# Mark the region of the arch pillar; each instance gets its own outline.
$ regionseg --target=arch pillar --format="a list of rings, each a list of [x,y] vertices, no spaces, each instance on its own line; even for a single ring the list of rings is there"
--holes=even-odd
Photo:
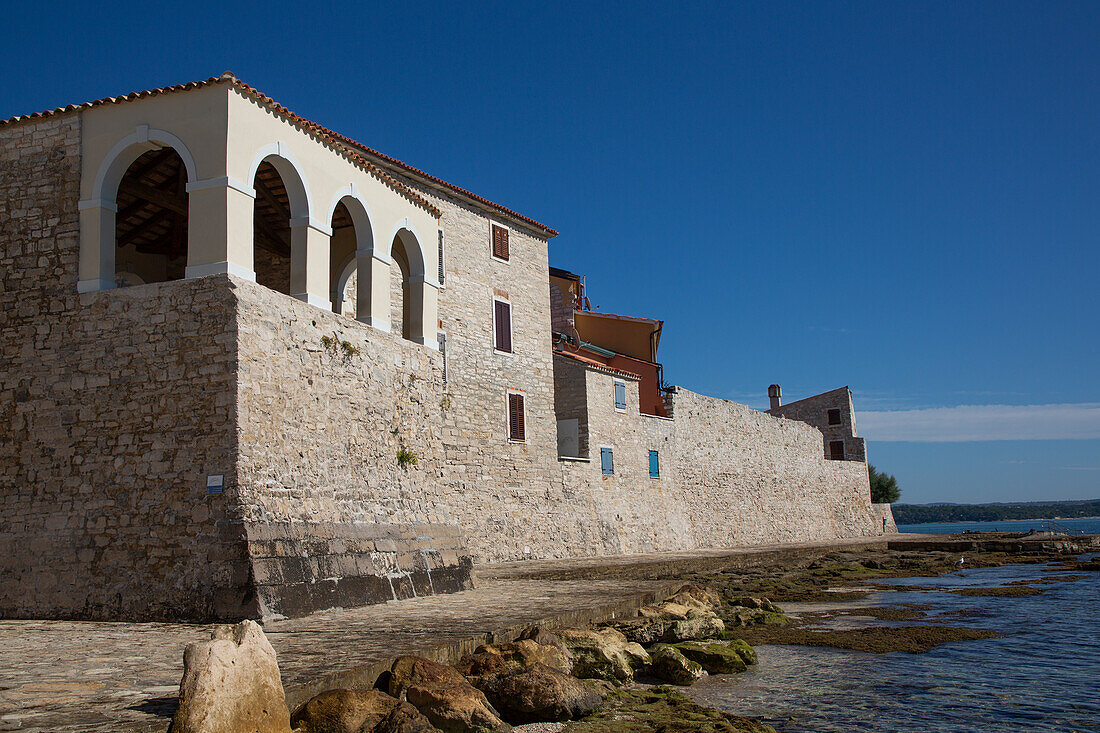
[[[77,288],[79,293],[84,293],[115,288],[115,231],[117,206],[114,202],[99,200],[85,200],[78,203],[81,241],[79,252]]]
[[[382,257],[372,249],[359,249],[356,253],[357,287],[356,319],[373,327],[387,332],[391,331],[390,314],[390,260]]]
[[[322,226],[306,217],[290,219],[291,241],[290,290],[292,296],[322,309],[333,310],[333,304],[330,298],[330,268],[331,228]]]
[[[421,274],[410,276],[409,296],[410,300],[410,336],[412,341],[425,346],[438,351],[438,293],[439,285]]]
[[[229,274],[255,282],[255,277],[252,240],[253,236],[252,226],[255,191],[250,187],[228,178],[199,180],[186,186],[189,202],[188,259],[185,274],[187,278],[216,274]]]

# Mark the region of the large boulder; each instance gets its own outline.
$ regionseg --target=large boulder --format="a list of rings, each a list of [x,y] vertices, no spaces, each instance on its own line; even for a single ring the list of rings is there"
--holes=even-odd
[[[712,614],[693,611],[689,613],[687,618],[675,621],[665,633],[663,641],[670,642],[678,642],[713,638],[721,636],[725,629],[724,621]]]
[[[421,657],[407,656],[396,659],[392,666],[386,683],[390,696],[407,701],[418,709],[435,727],[448,733],[485,733],[510,730],[480,690],[475,687],[456,669]]]
[[[529,668],[536,664],[541,664],[569,675],[573,668],[572,656],[559,641],[557,646],[539,643],[532,639],[523,639],[515,642],[483,645],[477,648],[473,654],[465,656],[456,666],[459,672],[467,676],[499,672],[507,668]]]
[[[594,629],[564,629],[559,631],[558,635],[573,657],[573,673],[575,677],[625,681],[633,679],[635,670],[649,664],[649,655],[639,643],[629,641],[620,631],[610,627],[603,627]]]
[[[211,641],[188,644],[184,654],[184,673],[180,685],[179,704],[168,733],[290,733],[290,720],[275,653],[259,625],[247,620],[233,626],[218,626],[211,632]]]
[[[528,667],[509,670],[493,674],[469,677],[470,682],[484,692],[490,702],[507,722],[517,725],[538,722],[556,722],[577,719],[590,713],[600,706],[603,698],[594,689],[573,677],[538,662]]]
[[[686,657],[700,664],[709,674],[726,674],[744,672],[748,666],[736,649],[732,649],[719,643],[683,642],[674,646]]]
[[[659,645],[651,651],[651,660],[649,671],[651,675],[663,681],[682,686],[689,686],[707,674],[703,667],[698,663],[689,659],[676,648],[668,645]]]
[[[326,691],[312,698],[297,709],[289,720],[297,733],[398,733],[428,733],[434,729],[430,722],[410,704],[399,700],[379,690],[352,690],[343,689]]]
[[[705,610],[713,610],[721,607],[723,603],[721,595],[712,589],[692,583],[687,583],[665,601],[676,603],[683,606]]]
[[[630,641],[643,645],[651,645],[657,643],[672,643],[720,637],[725,628],[724,622],[711,611],[695,608],[689,608],[675,604],[663,604],[656,608],[662,612],[658,615],[640,616],[635,618],[620,620],[609,623],[609,627],[616,629]]]
[[[758,660],[756,651],[745,641],[741,639],[733,639],[725,642],[726,647],[736,652],[747,665],[752,665],[756,664]]]

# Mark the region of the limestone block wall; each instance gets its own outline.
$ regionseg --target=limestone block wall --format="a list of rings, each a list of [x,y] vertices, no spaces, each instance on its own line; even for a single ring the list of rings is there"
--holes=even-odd
[[[696,394],[679,387],[668,402],[676,424],[679,481],[686,510],[693,519],[695,540],[699,546],[734,546],[786,541],[808,541],[876,534],[870,510],[867,464],[825,460],[821,451],[821,432],[802,422],[778,419],[740,404]]]
[[[590,458],[588,414],[587,371],[585,366],[576,361],[557,354],[553,360],[555,409],[559,434],[559,455]],[[576,421],[575,427],[577,438],[576,451],[565,451],[563,444],[566,432],[571,434],[574,429],[571,421]]]
[[[885,533],[889,534],[899,532],[892,512],[892,505],[888,503],[871,503],[872,519],[874,526]],[[884,525],[883,523],[884,518],[886,520]]]
[[[844,441],[844,460],[855,461],[866,461],[866,448],[864,439],[857,437],[855,415],[851,393],[847,386],[771,409],[767,413],[774,416],[804,422],[817,428],[823,434],[823,450],[826,457],[830,457],[830,442],[835,441]],[[830,409],[838,410],[840,423],[829,425],[828,413]]]
[[[444,409],[440,354],[422,346],[246,281],[233,279],[238,298],[238,390],[240,510],[246,529],[262,617],[293,616],[337,606],[352,606],[468,587],[470,564],[463,535],[448,508],[462,505],[461,497],[450,497],[441,481],[444,455],[438,435]]]
[[[80,115],[72,114],[0,127],[0,383],[0,612],[5,617],[196,619],[240,615],[250,602],[242,529],[230,506],[235,468],[235,327],[233,294],[217,279],[148,285],[77,296],[78,212],[81,139]],[[206,478],[213,473],[225,476],[225,494],[208,495]]]

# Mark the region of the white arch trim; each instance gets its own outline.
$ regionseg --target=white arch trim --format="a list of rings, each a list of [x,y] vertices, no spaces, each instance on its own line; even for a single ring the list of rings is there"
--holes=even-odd
[[[256,174],[260,165],[268,158],[273,156],[283,159],[293,168],[304,191],[306,214],[309,220],[308,225],[324,232],[328,228],[326,224],[315,221],[313,214],[314,210],[312,193],[302,165],[283,141],[277,141],[266,145],[259,149],[252,160],[247,179],[248,186],[254,185]],[[284,181],[284,187],[288,183]]]
[[[386,248],[388,259],[392,260],[392,248],[394,240],[402,230],[408,231],[415,239],[420,260],[415,264],[420,266],[418,272],[410,258],[410,282],[424,282],[438,290],[440,286],[435,275],[430,273],[433,268],[429,267],[428,263],[433,261],[424,248],[424,240],[409,220],[405,218],[396,223],[387,241]],[[407,245],[405,254],[409,254]]]
[[[139,125],[134,132],[117,142],[101,162],[94,180],[91,199],[81,202],[81,208],[93,208],[99,206],[104,206],[104,202],[114,203],[117,193],[117,188],[125,172],[136,158],[128,160],[122,158],[123,154],[134,145],[144,146],[144,151],[157,149],[166,145],[173,148],[183,162],[189,184],[197,180],[197,170],[193,156],[183,141],[172,133],[158,129],[150,129],[148,125]]]

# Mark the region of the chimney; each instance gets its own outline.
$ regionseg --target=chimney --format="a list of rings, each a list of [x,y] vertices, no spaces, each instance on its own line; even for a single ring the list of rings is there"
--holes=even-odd
[[[782,402],[781,400],[782,392],[780,385],[776,384],[771,384],[768,389],[768,395],[770,399],[770,409],[775,409],[781,406]]]

